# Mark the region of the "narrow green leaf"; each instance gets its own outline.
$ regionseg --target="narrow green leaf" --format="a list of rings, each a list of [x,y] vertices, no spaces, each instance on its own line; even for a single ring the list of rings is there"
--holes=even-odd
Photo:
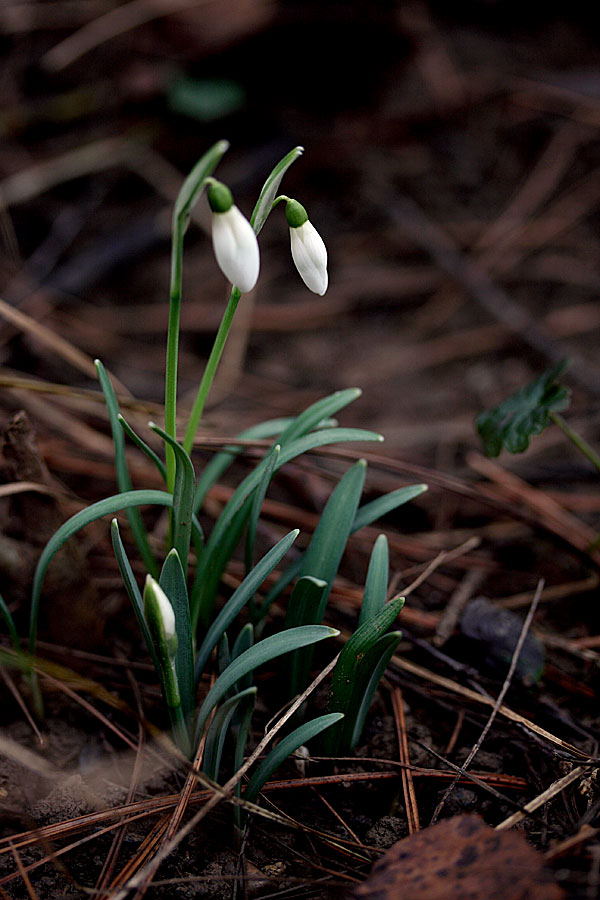
[[[167,478],[166,471],[166,467],[156,452],[138,435],[121,414],[119,414],[118,419],[119,423],[126,434],[132,441],[154,464],[165,483]]]
[[[499,455],[504,447],[511,453],[523,453],[528,447],[532,436],[542,433],[549,423],[551,412],[558,412],[568,407],[570,391],[557,382],[567,367],[569,361],[563,360],[528,385],[506,399],[492,410],[485,411],[477,417],[476,425],[487,455],[494,457]]]
[[[275,658],[300,648],[339,634],[336,629],[323,626],[305,626],[300,628],[290,629],[268,637],[250,648],[236,658],[219,678],[209,692],[200,709],[197,722],[197,737],[201,736],[212,709],[227,693],[232,686],[247,674]]]
[[[215,525],[197,567],[195,587],[192,593],[192,619],[194,626],[199,621],[206,625],[211,618],[217,586],[223,570],[215,564],[215,558],[222,558],[222,547],[231,541],[230,535],[234,518],[242,506],[261,481],[264,470],[269,462],[264,457],[251,473],[241,482],[226,505]],[[296,457],[312,449],[334,443],[353,441],[380,441],[383,437],[372,432],[358,429],[330,428],[304,435],[283,447],[275,467],[275,471]]]
[[[305,554],[300,575],[309,575],[327,582],[328,587],[325,591],[316,615],[316,624],[322,620],[329,594],[349,537],[364,484],[367,466],[365,460],[359,460],[344,475],[330,495]]]
[[[210,488],[219,480],[237,456],[241,454],[245,448],[237,445],[227,445],[224,450],[214,456],[205,468],[197,481],[194,505],[194,509],[197,513],[202,505]],[[236,436],[236,440],[259,440],[278,436],[292,424],[296,422],[295,418],[286,417],[264,421],[241,432]],[[314,425],[309,425],[307,430],[317,427],[322,430],[334,427],[338,424],[334,419],[326,417],[318,420]],[[356,397],[356,391],[352,392]],[[281,444],[281,440],[276,441]]]
[[[335,392],[315,402],[291,421],[280,434],[278,442],[283,446],[307,434],[324,420],[336,414],[361,396],[362,392],[359,388],[350,388]]]
[[[117,483],[120,491],[124,493],[132,490],[132,483],[126,459],[124,434],[119,421],[119,408],[117,399],[108,375],[101,361],[97,359],[95,364],[101,388],[104,395],[111,428],[115,453],[115,464]],[[158,566],[148,540],[148,535],[138,508],[131,508],[127,510],[128,521],[137,547],[149,573],[157,578],[158,572]]]
[[[371,524],[383,516],[428,490],[428,486],[424,484],[414,484],[395,490],[364,505],[358,509],[352,526],[351,533],[355,533],[362,528]]]
[[[33,581],[30,615],[29,652],[34,654],[37,632],[37,626],[42,585],[47,570],[54,556],[70,537],[82,528],[107,515],[114,515],[120,511],[138,506],[149,505],[172,506],[172,494],[155,490],[135,490],[109,497],[97,502],[78,512],[65,522],[55,533],[47,543],[38,561]]]
[[[231,654],[228,636],[226,632],[221,637],[217,646],[216,661],[216,668],[218,675],[222,674],[231,662]]]
[[[334,713],[321,716],[300,726],[283,739],[279,743],[267,756],[256,769],[251,777],[244,793],[244,799],[249,802],[256,802],[261,789],[274,771],[293,753],[300,747],[326,729],[343,719],[343,713]]]
[[[286,612],[285,627],[288,628],[315,623],[322,601],[323,595],[328,586],[326,581],[312,576],[302,576],[297,582],[292,591]]]
[[[364,505],[357,510],[351,529],[352,534],[375,521],[382,516],[427,490],[427,485],[420,484],[401,488]],[[255,624],[263,618],[272,604],[283,592],[286,588],[300,573],[303,569],[304,563],[304,553],[287,567],[277,582],[268,592],[255,620]]]
[[[281,451],[281,446],[277,443],[267,455],[267,464],[262,475],[261,480],[253,493],[246,538],[245,557],[246,572],[248,573],[252,568],[254,556],[254,550],[257,528],[263,503],[278,459]]]
[[[231,444],[227,446],[220,452],[215,455],[205,467],[197,480],[194,503],[194,509],[197,513],[202,505],[210,488],[216,484],[238,455],[244,451],[244,446]],[[277,436],[293,419],[285,417],[265,421],[249,428],[236,435],[235,439],[240,441],[253,440],[259,440]]]
[[[113,548],[120,572],[127,592],[132,604],[140,629],[158,675],[162,683],[161,665],[155,650],[154,644],[143,611],[143,599],[121,539],[118,522],[115,517],[111,523],[111,537]]]
[[[361,666],[357,672],[351,702],[344,722],[341,727],[341,735],[340,746],[343,752],[351,752],[359,742],[364,726],[367,714],[380,681],[402,638],[402,632],[397,631],[384,635],[375,642],[366,653]]]
[[[227,141],[221,140],[214,144],[201,158],[196,164],[185,180],[180,190],[175,204],[173,217],[180,230],[185,232],[193,206],[197,201],[204,188],[204,180],[211,175],[230,145]]]
[[[205,774],[211,779],[216,782],[218,778],[224,744],[229,726],[232,718],[241,701],[255,698],[257,687],[249,687],[224,702],[217,710],[208,728],[207,733],[202,767]]]
[[[237,658],[254,644],[254,626],[250,623],[246,623],[239,633],[233,645],[231,653],[231,659]],[[240,691],[252,685],[252,674],[250,673],[236,683],[235,690]]]
[[[352,720],[357,709],[357,702],[354,690],[359,677],[364,690],[366,681],[370,679],[371,673],[368,668],[373,666],[372,656],[367,657],[372,647],[396,619],[404,603],[404,598],[398,597],[392,600],[374,617],[360,626],[342,649],[333,673],[328,706],[330,712],[343,712]],[[331,734],[328,739],[331,745]],[[333,751],[330,745],[329,752]]]
[[[322,604],[323,597],[328,586],[326,581],[310,576],[302,576],[297,582],[292,591],[286,613],[285,627],[289,628],[312,624],[318,621],[319,610]],[[306,657],[306,653],[295,653],[290,657],[289,666],[290,695],[294,696],[302,691],[308,680],[311,659]]]
[[[388,542],[385,534],[380,534],[377,539],[372,550],[369,564],[359,619],[359,626],[373,618],[384,606],[387,598],[389,567],[389,555]]]
[[[240,539],[248,518],[251,499],[247,498],[246,502],[235,514],[228,529],[223,535],[220,543],[207,544],[202,553],[198,558],[195,578],[191,594],[191,609],[193,630],[195,634],[199,624],[204,628],[208,627],[213,617],[215,604],[222,575]],[[206,559],[207,555],[211,558]]]
[[[273,203],[277,196],[280,184],[285,173],[295,160],[301,156],[304,151],[303,147],[297,146],[286,155],[274,168],[266,180],[252,214],[250,221],[255,232],[258,236],[271,211]]]
[[[347,471],[331,493],[304,556],[300,576],[310,575],[327,583],[319,605],[313,612],[314,617],[312,621],[316,624],[321,622],[325,613],[327,601],[344,552],[360,499],[366,474],[366,461],[360,460]],[[293,695],[303,690],[309,681],[313,655],[313,649],[309,647],[293,654],[290,660],[290,681]]]
[[[156,433],[172,448],[175,458],[175,479],[173,492],[172,517],[172,547],[177,550],[182,565],[187,565],[190,547],[195,483],[195,477],[193,465],[189,456],[181,445],[156,424],[150,422],[149,427]]]
[[[167,556],[163,565],[160,576],[159,583],[172,605],[174,612],[177,637],[176,670],[184,719],[189,726],[195,705],[195,692],[193,646],[188,595],[185,576],[177,550],[173,548]]]
[[[238,772],[244,762],[245,750],[251,726],[251,722],[254,710],[255,698],[251,696],[240,704],[236,713],[237,724],[235,722],[232,726],[235,734],[235,742],[233,772]],[[238,832],[242,830],[242,810],[240,806],[234,805],[234,824]],[[234,790],[234,794],[237,798],[241,797],[242,782],[238,781],[235,786]]]
[[[209,628],[197,654],[195,670],[198,681],[210,656],[221,636],[229,627],[244,606],[253,595],[273,569],[288,551],[298,535],[298,529],[289,533],[274,546],[267,553],[250,572],[233,594]]]

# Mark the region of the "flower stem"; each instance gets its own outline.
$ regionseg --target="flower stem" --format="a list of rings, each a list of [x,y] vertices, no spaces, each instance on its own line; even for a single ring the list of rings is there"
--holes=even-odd
[[[176,440],[176,415],[179,335],[182,291],[183,229],[179,221],[174,217],[173,228],[171,268],[170,301],[167,346],[165,380],[165,432]],[[175,471],[175,463],[174,450],[166,444],[167,490],[172,492],[174,487]]]
[[[563,432],[571,441],[587,458],[600,473],[600,458],[593,448],[586,442],[584,438],[571,428],[563,418],[557,412],[550,412],[550,418]]]
[[[228,303],[216,336],[196,397],[190,416],[183,443],[184,448],[188,454],[191,452],[194,440],[207,398],[215,376],[216,372],[241,295],[241,291],[235,285],[231,291]]]

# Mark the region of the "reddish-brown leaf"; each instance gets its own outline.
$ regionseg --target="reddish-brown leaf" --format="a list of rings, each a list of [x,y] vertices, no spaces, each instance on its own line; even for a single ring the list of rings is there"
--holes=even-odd
[[[544,865],[543,857],[528,844],[523,835],[515,831],[499,832],[488,826],[476,814],[452,817],[394,844],[375,865],[369,878],[355,889],[353,897],[371,900],[396,900],[402,898],[413,900],[561,900],[565,895]]]

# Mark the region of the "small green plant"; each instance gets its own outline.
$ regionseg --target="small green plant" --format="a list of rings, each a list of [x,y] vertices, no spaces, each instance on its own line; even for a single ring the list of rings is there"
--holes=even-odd
[[[389,556],[388,543],[385,535],[380,535],[374,545],[370,560],[357,629],[347,642],[341,652],[332,676],[328,708],[331,714],[340,713],[344,716],[325,736],[325,750],[329,755],[345,754],[354,749],[360,739],[368,710],[380,680],[401,639],[401,631],[387,633],[404,605],[404,597],[395,597],[387,603]]]
[[[212,176],[228,145],[222,140],[208,151],[184,182],[174,209],[169,320],[166,357],[164,428],[150,422],[149,429],[162,441],[164,455],[156,453],[122,416],[110,378],[100,360],[96,370],[106,402],[114,444],[118,493],[82,509],[61,526],[42,551],[34,576],[30,617],[29,652],[35,654],[39,610],[45,574],[57,551],[81,528],[107,515],[112,517],[111,533],[113,548],[124,583],[160,682],[174,740],[186,757],[193,756],[204,736],[204,772],[217,780],[226,736],[233,735],[235,767],[242,763],[256,697],[253,673],[260,666],[281,656],[286,658],[292,694],[302,693],[309,681],[314,644],[340,632],[322,624],[330,591],[350,534],[425,491],[424,484],[401,488],[360,507],[367,464],[362,460],[352,466],[334,489],[307,549],[289,564],[260,605],[256,598],[258,589],[289,552],[299,532],[291,531],[257,561],[255,550],[257,525],[265,496],[277,469],[309,450],[345,441],[382,441],[381,436],[368,430],[339,427],[334,417],[361,393],[355,389],[339,391],[309,406],[296,417],[263,422],[237,436],[244,439],[273,439],[269,452],[238,485],[205,540],[198,517],[208,492],[241,451],[238,443],[222,449],[197,477],[190,455],[201,417],[240,297],[254,287],[261,268],[257,238],[271,211],[284,201],[294,262],[305,284],[320,296],[327,290],[327,253],[302,204],[277,192],[285,172],[303,151],[296,147],[275,168],[264,184],[249,222],[235,206],[230,190]],[[331,712],[301,725],[281,741],[253,773],[245,796],[256,797],[264,781],[285,756],[326,728],[337,730],[331,748],[355,744],[373,693],[398,637],[383,634],[402,606],[398,598],[384,606],[387,587],[387,546],[379,539],[373,552],[359,629],[341,655],[333,682]],[[206,190],[213,217],[212,237],[216,261],[232,284],[229,300],[185,427],[183,441],[176,439],[179,328],[183,278],[183,243],[192,208]],[[165,483],[165,490],[133,489],[125,451],[126,437],[153,462]],[[217,603],[222,574],[245,533],[246,577],[220,609]],[[142,506],[166,507],[169,515],[168,542],[161,565],[140,512]],[[115,515],[125,511],[135,544],[148,572],[142,592],[136,582]],[[261,637],[270,605],[294,582],[284,631]],[[219,676],[200,704],[196,701],[200,682],[215,654]],[[351,670],[362,693],[343,691],[340,680]],[[17,646],[15,627],[3,601],[0,606]],[[243,627],[238,619],[245,608],[250,621]],[[41,706],[39,689],[32,671],[33,691]],[[364,655],[365,662],[357,668],[355,654]],[[338,732],[345,715],[348,725],[343,734]]]
[[[600,458],[590,445],[563,419],[559,413],[569,407],[570,391],[557,380],[568,368],[568,360],[563,360],[533,381],[503,401],[493,409],[482,412],[476,419],[477,430],[483,442],[487,456],[496,457],[505,449],[514,454],[523,452],[528,449],[531,437],[540,434],[551,424],[557,425],[581,453],[600,471]]]

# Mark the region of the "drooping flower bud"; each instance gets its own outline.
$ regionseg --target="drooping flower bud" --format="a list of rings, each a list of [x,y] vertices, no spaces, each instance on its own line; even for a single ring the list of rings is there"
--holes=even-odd
[[[290,238],[292,258],[303,281],[311,291],[322,296],[326,292],[328,285],[327,260],[327,252],[324,242],[308,218],[305,208],[295,200],[289,199],[286,204],[286,217],[290,230]]]
[[[154,642],[159,651],[164,646],[171,658],[175,655],[177,648],[177,636],[174,610],[167,596],[159,584],[152,576],[147,574],[143,596],[143,607],[144,615]]]
[[[257,282],[260,266],[259,250],[256,235],[251,225],[235,205],[229,187],[219,182],[213,181],[208,185],[207,194],[212,213],[212,234],[213,248],[218,265],[231,283],[238,287],[242,294],[251,291]]]

